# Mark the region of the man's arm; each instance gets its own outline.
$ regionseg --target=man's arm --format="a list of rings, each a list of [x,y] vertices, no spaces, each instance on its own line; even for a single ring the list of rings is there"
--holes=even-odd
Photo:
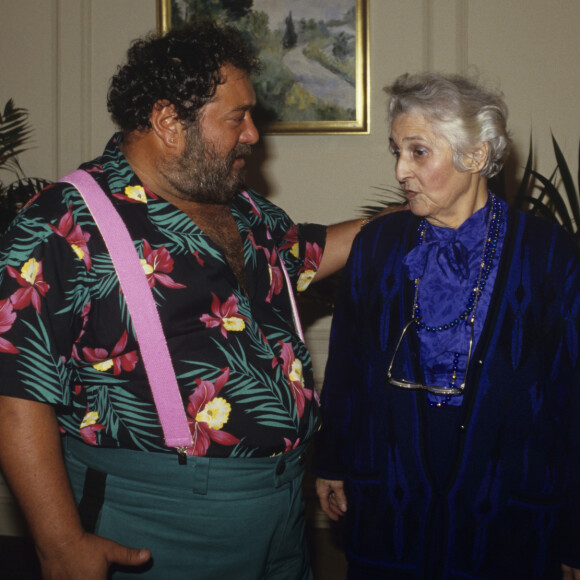
[[[336,272],[345,266],[354,238],[360,231],[362,226],[369,221],[381,216],[408,208],[409,206],[397,205],[387,207],[369,219],[356,219],[328,226],[327,231],[325,247],[321,262],[315,278],[313,282],[318,281]]]
[[[358,219],[328,226],[327,229],[325,246],[320,265],[313,281],[318,281],[334,273],[343,268],[346,263],[354,238],[359,232],[364,220]]]
[[[0,467],[23,512],[34,540],[42,569],[44,579],[73,580],[106,580],[110,563],[126,565],[141,565],[151,557],[149,551],[128,548],[111,541],[85,532],[82,528],[63,460],[59,430],[54,409],[47,404],[4,396],[0,396]]]

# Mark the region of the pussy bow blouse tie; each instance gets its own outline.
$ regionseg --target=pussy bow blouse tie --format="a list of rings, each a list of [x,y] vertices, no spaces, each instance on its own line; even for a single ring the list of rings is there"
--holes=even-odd
[[[423,277],[428,262],[437,264],[441,271],[445,276],[452,275],[456,278],[461,278],[465,280],[469,279],[469,268],[468,251],[465,245],[459,240],[454,238],[455,231],[451,231],[452,237],[445,237],[425,242],[412,250],[404,257],[403,263],[406,267],[408,277],[412,280]]]

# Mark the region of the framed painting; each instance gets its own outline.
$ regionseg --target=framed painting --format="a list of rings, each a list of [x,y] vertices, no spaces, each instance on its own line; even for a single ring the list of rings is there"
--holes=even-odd
[[[368,0],[248,0],[157,0],[157,18],[159,30],[166,32],[171,28],[201,18],[209,18],[236,26],[253,42],[262,62],[263,70],[253,81],[258,99],[254,118],[264,134],[360,134],[369,132]]]

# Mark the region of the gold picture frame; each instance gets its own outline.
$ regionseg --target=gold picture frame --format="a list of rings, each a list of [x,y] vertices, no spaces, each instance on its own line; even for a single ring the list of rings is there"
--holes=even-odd
[[[287,0],[256,0],[239,3],[240,8],[226,10],[213,0],[157,0],[157,21],[159,30],[164,33],[172,27],[202,16],[229,23],[246,31],[259,30],[259,34],[249,35],[256,38],[256,47],[264,64],[264,70],[254,81],[257,96],[256,121],[262,133],[274,135],[295,134],[368,134],[370,130],[369,51],[368,33],[369,23],[368,0],[310,0],[292,3],[289,10]],[[178,14],[172,13],[172,5],[182,12]],[[284,12],[284,20],[279,19]]]

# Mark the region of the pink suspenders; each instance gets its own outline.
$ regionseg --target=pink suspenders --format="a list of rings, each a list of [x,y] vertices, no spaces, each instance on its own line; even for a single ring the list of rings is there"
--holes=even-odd
[[[156,407],[163,430],[165,441],[169,447],[184,448],[193,445],[192,438],[170,356],[155,302],[137,253],[125,225],[107,196],[90,174],[83,170],[77,170],[63,177],[60,181],[70,183],[78,189],[91,213],[110,253],[131,317]]]
[[[83,170],[77,170],[58,180],[72,184],[81,194],[99,229],[109,252],[129,310],[152,393],[162,427],[166,444],[170,447],[174,447],[183,453],[185,449],[193,444],[192,438],[169,352],[154,299],[138,255],[124,223],[108,197],[91,175]],[[295,329],[303,343],[304,338],[294,295],[289,275],[281,257],[280,263],[289,292]]]

